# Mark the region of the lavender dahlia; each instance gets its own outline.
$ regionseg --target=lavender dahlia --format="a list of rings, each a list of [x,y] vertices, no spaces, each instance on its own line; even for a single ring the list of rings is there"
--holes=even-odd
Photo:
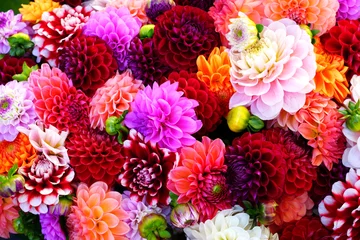
[[[66,236],[61,228],[60,221],[60,217],[59,215],[49,214],[40,214],[41,231],[44,236],[45,239],[60,240],[66,240]]]

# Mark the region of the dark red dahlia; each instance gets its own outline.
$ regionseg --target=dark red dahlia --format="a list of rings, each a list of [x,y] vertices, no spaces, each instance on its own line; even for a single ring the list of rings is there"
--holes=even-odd
[[[37,64],[30,58],[20,58],[12,57],[8,55],[5,55],[0,61],[0,84],[5,84],[8,82],[13,80],[12,77],[13,75],[22,73],[22,66],[24,62],[30,67],[31,67]]]
[[[148,204],[153,205],[158,203],[165,204],[169,204],[169,191],[166,186],[169,172],[179,160],[179,154],[171,151],[165,148],[159,148],[157,145],[150,142],[145,142],[143,136],[135,130],[131,129],[127,139],[123,145],[122,153],[125,162],[119,178],[121,185],[130,189],[132,197],[140,201],[146,196],[146,200]]]
[[[165,64],[161,61],[157,52],[154,47],[154,44],[152,38],[146,38],[141,41],[138,37],[135,37],[130,44],[130,46],[127,57],[128,64],[128,68],[130,68],[135,79],[142,80],[144,85],[151,85],[152,87],[153,82],[159,82],[162,77],[167,75],[171,71],[170,67]]]
[[[79,181],[84,182],[89,185],[97,181],[104,181],[110,186],[114,183],[120,172],[123,164],[123,158],[121,154],[121,149],[122,147],[118,142],[115,136],[108,135],[105,131],[101,131],[97,129],[92,129],[84,127],[77,132],[69,135],[64,146],[68,149],[68,153],[70,160],[70,164],[75,169],[76,177]]]
[[[155,47],[158,51],[162,60],[174,70],[186,70],[192,72],[197,72],[196,58],[200,55],[208,56],[214,47],[219,46],[220,42],[219,34],[215,30],[213,19],[208,14],[208,13],[198,8],[190,6],[176,6],[167,11],[162,15],[158,17],[153,36]]]
[[[360,75],[360,22],[357,20],[339,20],[336,26],[332,27],[329,31],[321,36],[321,41],[327,51],[331,53],[340,55],[344,57],[345,63],[355,74]]]
[[[175,5],[188,6],[186,5],[191,6],[199,8],[205,11],[208,11],[210,7],[214,5],[215,0],[175,0],[173,1],[177,4]]]
[[[258,133],[252,134],[247,132],[240,137],[234,139],[231,146],[227,147],[227,151],[225,155],[226,164],[228,167],[226,176],[233,196],[233,200],[239,203],[244,200],[255,201],[277,200],[283,192],[287,167],[284,153],[282,147],[267,140],[265,135],[262,133]]]
[[[167,77],[172,83],[179,82],[178,91],[183,91],[187,98],[196,100],[200,104],[195,109],[196,114],[199,120],[201,120],[204,126],[195,134],[198,136],[202,136],[210,132],[214,131],[219,124],[220,124],[223,111],[220,106],[218,101],[214,93],[210,92],[205,84],[197,79],[196,74],[191,74],[186,71],[182,71],[178,72],[173,72]]]
[[[59,2],[59,3],[68,5],[72,7],[75,7],[81,5],[81,3],[84,1],[80,0],[52,0],[55,2]]]
[[[105,42],[105,41],[97,37],[79,35],[81,36],[76,37],[70,41],[64,43],[63,47],[59,52],[59,60],[58,58],[59,67],[72,81],[75,87],[82,90],[87,95],[91,97],[99,87],[101,87],[107,80],[115,75],[117,68],[117,64],[116,60],[113,56],[113,52],[109,46]]]

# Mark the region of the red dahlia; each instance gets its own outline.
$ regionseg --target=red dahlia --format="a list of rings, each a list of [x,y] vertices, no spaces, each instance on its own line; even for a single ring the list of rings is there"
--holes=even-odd
[[[8,55],[5,55],[0,61],[0,84],[5,84],[8,82],[13,80],[12,77],[13,75],[22,73],[22,66],[24,62],[30,67],[31,67],[37,64],[30,58],[20,58],[12,57]]]
[[[175,0],[173,1],[177,4],[175,5],[187,6],[187,5],[199,8],[205,11],[208,11],[210,7],[212,7],[214,3],[215,0]]]

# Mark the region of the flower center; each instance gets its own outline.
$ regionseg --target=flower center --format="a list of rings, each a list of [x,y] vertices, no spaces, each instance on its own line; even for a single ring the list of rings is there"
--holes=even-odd
[[[151,182],[153,178],[152,173],[152,169],[148,168],[143,168],[145,169],[141,169],[137,174],[137,176],[135,180],[134,178],[134,182],[145,187],[149,187],[149,185]]]
[[[38,158],[37,162],[33,165],[35,171],[33,171],[37,177],[42,177],[46,174],[45,173],[49,172],[50,169],[52,169],[52,163],[43,155],[39,155]]]
[[[261,53],[264,48],[265,44],[262,40],[262,39],[258,41],[253,44],[247,49],[245,50],[247,53],[256,55],[260,53]]]
[[[307,22],[305,16],[305,11],[303,9],[295,8],[291,8],[293,9],[289,9],[286,13],[286,16],[291,19],[295,21],[298,24],[307,24]]]
[[[75,102],[71,104],[68,109],[70,115],[72,120],[77,120],[82,119],[80,118],[84,115],[82,107],[79,103]]]
[[[61,19],[61,24],[67,32],[68,31],[74,31],[81,28],[85,23],[86,22],[88,17],[85,16],[81,13],[76,12],[73,14],[69,14],[63,19]]]
[[[6,114],[8,112],[12,105],[12,99],[6,96],[7,97],[2,98],[0,101],[0,116],[2,116]]]

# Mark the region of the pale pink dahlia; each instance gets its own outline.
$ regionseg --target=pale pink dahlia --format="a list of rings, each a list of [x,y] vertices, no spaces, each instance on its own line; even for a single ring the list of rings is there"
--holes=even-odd
[[[13,226],[13,220],[14,220],[19,217],[18,209],[15,208],[14,203],[13,203],[11,198],[0,198],[0,237],[2,238],[6,238],[6,239],[10,238],[10,233],[16,233]]]
[[[315,75],[317,67],[313,47],[311,40],[306,31],[300,28],[294,21],[287,19],[283,19],[275,22],[268,20],[264,21],[264,28],[260,35],[260,40],[242,52],[230,51],[230,58],[232,65],[230,70],[231,78],[231,82],[236,91],[230,100],[230,108],[243,105],[251,107],[251,112],[264,120],[270,120],[276,118],[282,109],[293,114],[297,111],[304,105],[306,97],[306,93],[310,92],[315,87],[313,79]]]
[[[146,0],[109,0],[106,5],[107,7],[110,6],[118,8],[120,8],[124,6],[128,8],[132,17],[136,17],[140,20],[142,24],[144,24],[148,22],[148,18],[145,11],[145,8],[148,3],[148,1]]]
[[[130,71],[127,71],[121,74],[117,73],[114,77],[109,79],[105,84],[105,85],[98,89],[97,90],[90,103],[90,111],[89,115],[91,124],[91,127],[95,128],[97,127],[101,130],[103,130],[105,126],[105,122],[109,117],[114,116],[118,117],[126,110],[130,110],[130,104],[134,99],[138,91],[143,88],[142,81],[134,79]]]

